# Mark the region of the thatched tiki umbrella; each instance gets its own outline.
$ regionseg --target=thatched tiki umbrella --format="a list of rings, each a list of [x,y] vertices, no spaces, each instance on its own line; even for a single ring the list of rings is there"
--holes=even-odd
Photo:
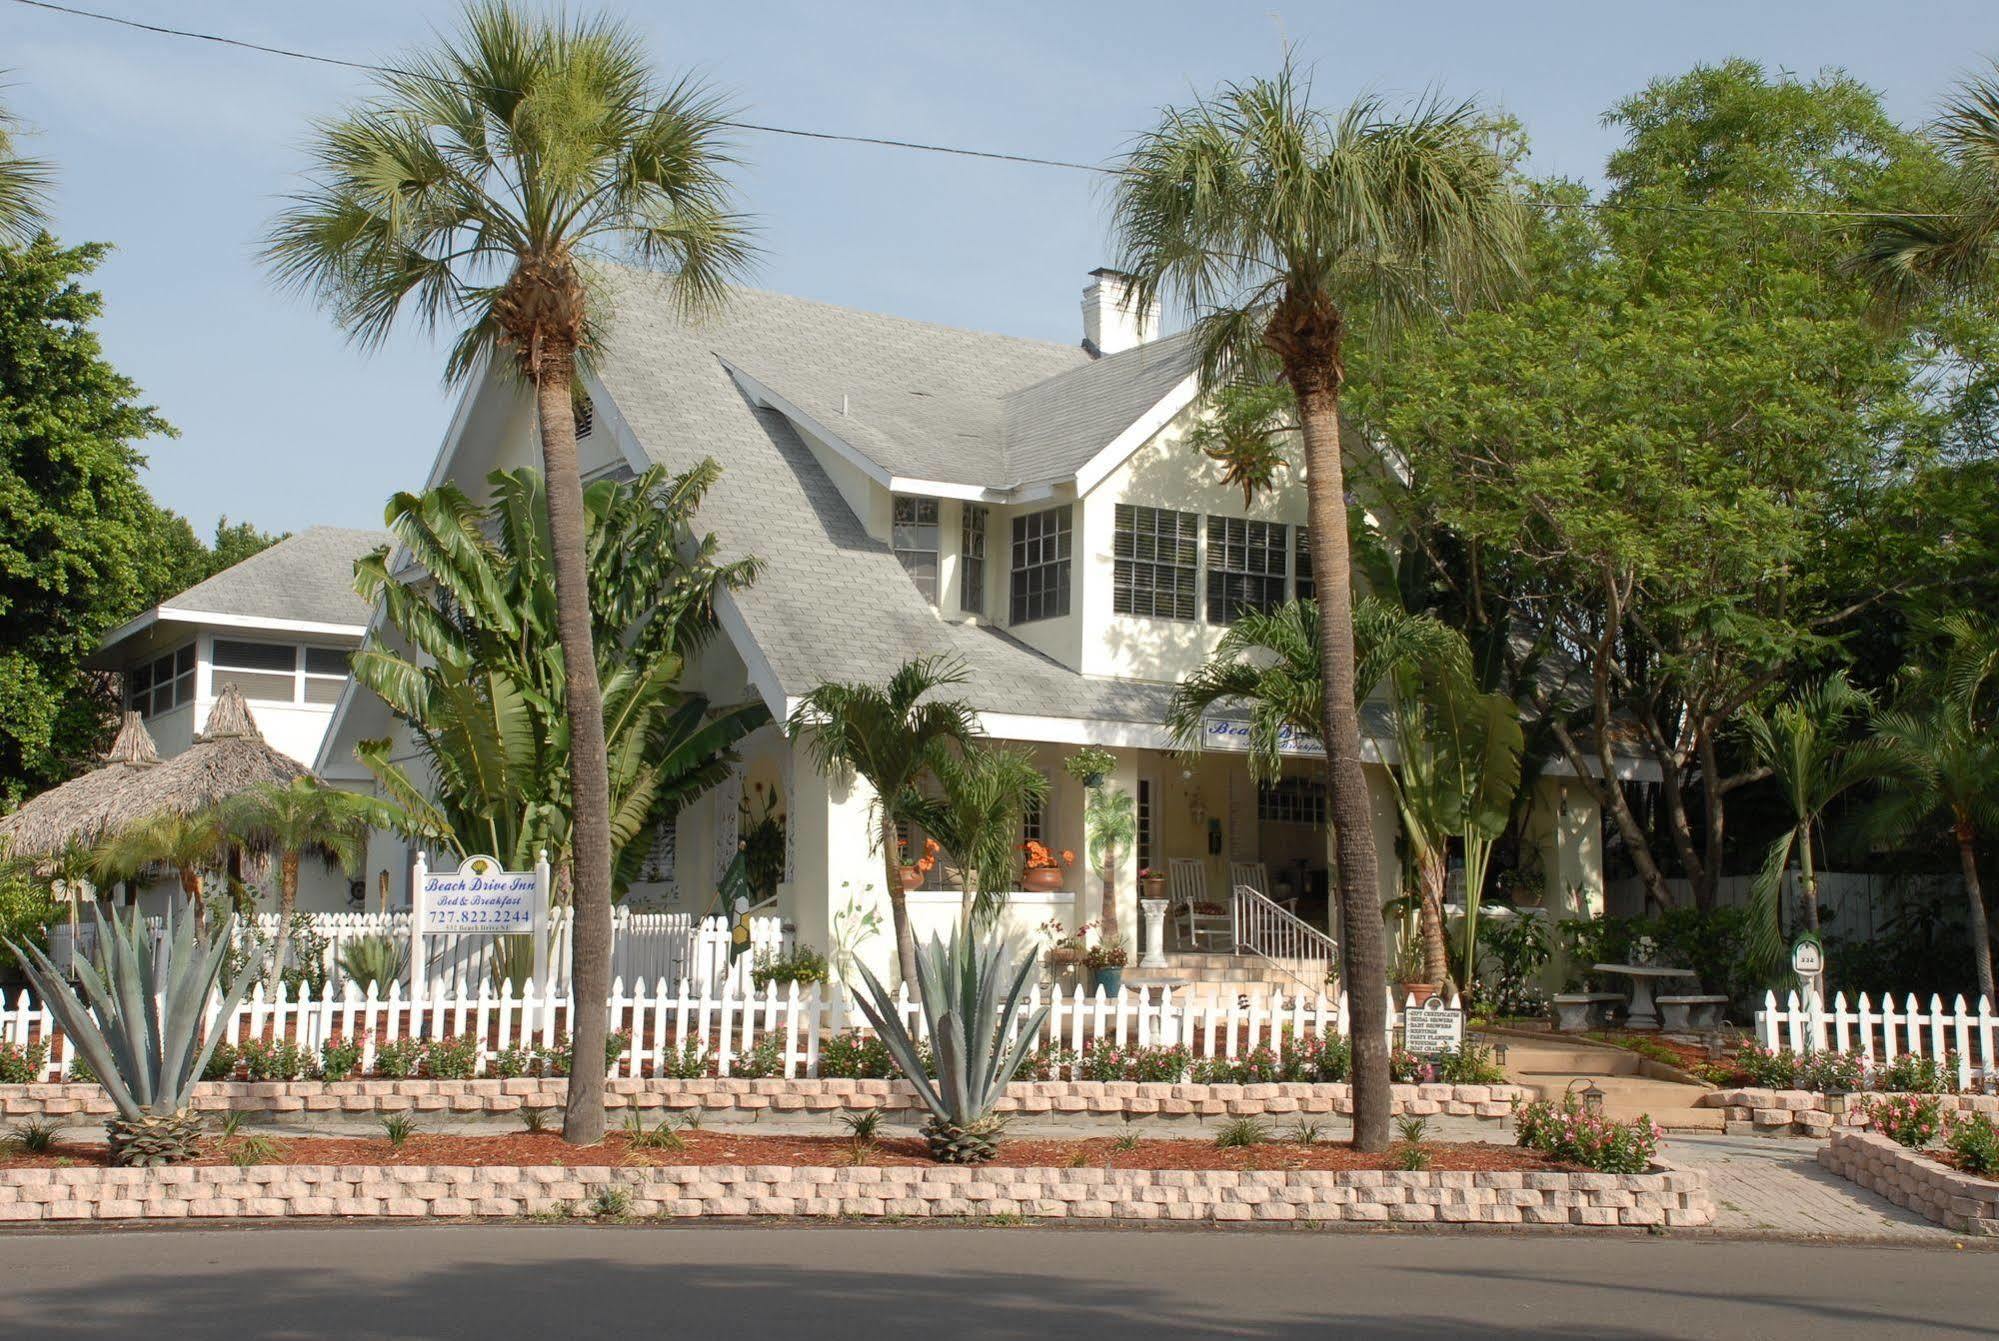
[[[38,874],[51,874],[64,854],[94,845],[112,829],[130,798],[148,791],[146,781],[156,774],[161,765],[155,744],[138,713],[127,711],[101,767],[49,789],[25,802],[18,810],[0,820],[0,851],[12,859],[32,861]]]

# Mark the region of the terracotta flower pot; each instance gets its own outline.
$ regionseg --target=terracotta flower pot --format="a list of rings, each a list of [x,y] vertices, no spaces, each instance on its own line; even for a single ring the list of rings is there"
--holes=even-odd
[[[1413,1000],[1419,1006],[1438,994],[1438,985],[1429,983],[1400,983],[1398,987],[1398,995],[1401,1001]]]
[[[1146,877],[1141,881],[1142,897],[1148,899],[1165,899],[1167,882],[1165,875],[1151,875]]]
[[[916,889],[922,885],[924,876],[916,867],[904,864],[901,868],[901,881],[905,891]]]
[[[1021,877],[1024,890],[1036,892],[1053,892],[1061,890],[1063,886],[1064,874],[1059,867],[1043,867],[1025,869]]]

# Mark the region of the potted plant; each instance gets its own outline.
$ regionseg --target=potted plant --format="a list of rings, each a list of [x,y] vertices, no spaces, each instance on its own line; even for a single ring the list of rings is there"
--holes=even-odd
[[[1402,940],[1395,960],[1393,978],[1397,985],[1398,1006],[1412,999],[1419,1005],[1438,994],[1439,985],[1425,980],[1424,956],[1420,936],[1406,935]]]
[[[1076,928],[1074,932],[1066,932],[1060,920],[1052,919],[1040,928],[1040,934],[1049,940],[1047,958],[1052,977],[1062,978],[1072,974],[1083,964],[1087,951],[1088,937],[1093,928],[1092,924],[1086,923]]]
[[[1025,857],[1021,884],[1025,890],[1037,892],[1054,892],[1063,888],[1063,868],[1074,861],[1074,853],[1065,849],[1058,856],[1038,840],[1029,840],[1021,846]]]
[[[1086,746],[1064,759],[1064,770],[1088,788],[1094,789],[1102,786],[1109,773],[1114,769],[1116,760],[1111,751],[1100,747]]]
[[[1138,877],[1142,899],[1160,900],[1166,898],[1167,878],[1165,872],[1147,867],[1140,870]]]
[[[1121,988],[1123,970],[1128,961],[1128,947],[1121,935],[1099,940],[1084,952],[1083,963],[1092,972],[1092,988],[1109,996],[1115,996]]]
[[[930,871],[935,867],[940,846],[935,840],[925,838],[923,855],[913,863],[908,861],[908,844],[906,840],[900,845],[903,861],[900,873],[904,890],[912,890],[921,887]]]

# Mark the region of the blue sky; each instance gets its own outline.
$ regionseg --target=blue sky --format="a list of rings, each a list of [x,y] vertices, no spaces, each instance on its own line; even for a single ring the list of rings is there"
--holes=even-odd
[[[1432,87],[1507,108],[1527,125],[1537,170],[1594,179],[1612,142],[1600,113],[1651,78],[1739,54],[1803,74],[1839,65],[1882,91],[1897,117],[1921,120],[1950,82],[1999,50],[1999,8],[1989,0],[1914,0],[1885,11],[1876,0],[1668,0],[1664,3],[1347,3],[769,4],[615,5],[646,37],[663,70],[694,68],[733,93],[753,121],[951,143],[1093,162],[1108,158],[1162,106],[1219,81],[1271,70],[1288,38],[1330,102],[1366,87],[1393,94]],[[58,220],[64,238],[116,244],[97,281],[106,294],[105,345],[183,436],[148,443],[150,487],[204,530],[222,513],[277,530],[313,524],[377,525],[388,493],[420,484],[449,413],[438,348],[413,332],[368,355],[351,348],[317,310],[272,288],[254,259],[255,240],[300,166],[308,123],[363,92],[362,74],[105,26],[0,1],[0,59],[11,105],[33,128],[32,151],[59,165]],[[1107,256],[1102,187],[1083,174],[858,146],[744,136],[741,202],[762,224],[760,286],[872,310],[1057,341],[1078,339],[1083,276]],[[456,4],[351,0],[321,5],[96,0],[106,12],[352,59],[385,59],[450,22]]]

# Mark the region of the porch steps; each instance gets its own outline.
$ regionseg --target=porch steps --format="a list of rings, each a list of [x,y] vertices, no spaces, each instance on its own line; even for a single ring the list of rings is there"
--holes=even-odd
[[[1641,1058],[1624,1049],[1589,1047],[1562,1041],[1541,1042],[1508,1035],[1507,1071],[1516,1082],[1533,1089],[1540,1098],[1559,1100],[1573,1088],[1578,1093],[1593,1084],[1604,1092],[1604,1115],[1625,1122],[1644,1115],[1668,1131],[1723,1131],[1726,1110],[1695,1107],[1705,1090],[1696,1086],[1641,1075]]]
[[[1170,951],[1165,955],[1169,965],[1162,969],[1127,968],[1123,978],[1124,985],[1131,989],[1172,987],[1177,999],[1228,999],[1246,993],[1260,997],[1273,990],[1292,995],[1300,990],[1300,982],[1309,980],[1317,966],[1308,960],[1270,961],[1256,956],[1204,951]]]

